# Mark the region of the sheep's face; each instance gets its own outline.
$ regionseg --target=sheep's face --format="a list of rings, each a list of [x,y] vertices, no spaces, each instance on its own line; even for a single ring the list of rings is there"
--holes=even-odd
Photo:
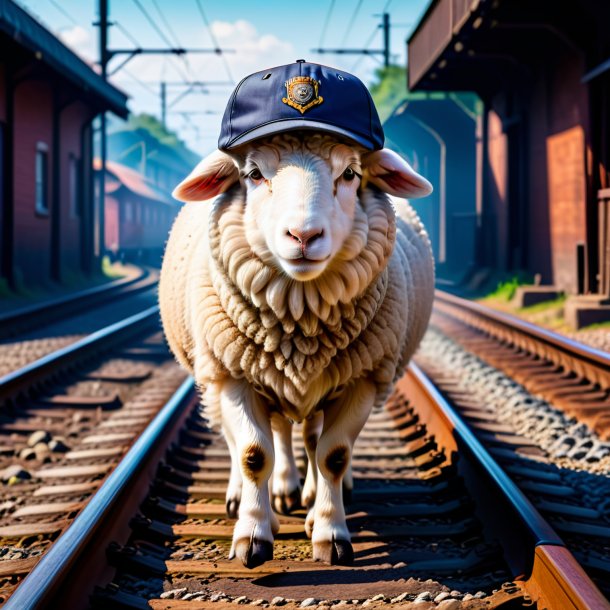
[[[245,225],[247,238],[254,252],[261,258],[278,266],[290,277],[299,281],[311,280],[321,275],[342,247],[352,229],[356,207],[359,203],[358,192],[366,179],[390,194],[406,196],[421,196],[432,191],[429,183],[415,172],[397,155],[386,149],[370,153],[359,146],[345,144],[328,135],[304,132],[296,135],[284,134],[246,144],[229,155],[218,152],[205,159],[175,191],[174,196],[184,201],[199,201],[223,192],[239,179],[246,191]]]
[[[341,248],[352,228],[362,174],[360,151],[353,147],[338,143],[327,137],[320,143],[317,138],[305,145],[295,138],[283,138],[282,147],[271,143],[261,146],[250,146],[240,163],[240,173],[247,192],[246,227],[248,240],[257,254],[264,256],[266,249],[271,253],[276,264],[289,276],[296,280],[304,281],[318,277]],[[312,143],[326,145],[312,147]]]

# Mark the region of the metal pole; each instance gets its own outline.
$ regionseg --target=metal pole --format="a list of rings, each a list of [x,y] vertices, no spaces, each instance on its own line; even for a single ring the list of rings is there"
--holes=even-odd
[[[390,17],[389,13],[383,13],[383,24],[384,52],[384,66],[387,68],[390,64]]]
[[[161,121],[164,127],[166,127],[166,113],[167,109],[166,94],[166,83],[162,81],[160,84],[161,111]]]
[[[106,112],[101,112],[100,137],[100,171],[98,179],[99,191],[97,222],[98,226],[97,237],[97,246],[95,254],[101,259],[105,250],[105,180],[107,153],[107,127]],[[99,38],[100,46],[100,58],[101,74],[103,79],[107,81],[107,66],[109,58],[108,49],[108,0],[99,0],[99,20],[100,34]]]

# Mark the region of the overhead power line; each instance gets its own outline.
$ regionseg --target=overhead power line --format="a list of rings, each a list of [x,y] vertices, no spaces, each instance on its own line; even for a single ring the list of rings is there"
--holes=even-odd
[[[162,11],[157,1],[158,0],[152,0],[154,6],[160,19],[169,33],[172,39],[175,46],[179,47],[180,43],[178,38],[169,23],[169,22]]]
[[[208,31],[213,44],[215,45],[216,49],[220,49],[220,46],[205,12],[201,0],[195,0],[200,14],[205,25]],[[234,83],[235,82],[227,59],[224,55],[220,55],[224,64],[227,74],[230,80]]]
[[[367,40],[364,45],[364,49],[369,49],[378,32],[379,27],[377,25]],[[354,64],[351,69],[352,72],[357,68],[366,56],[364,54],[359,58],[358,58]]]
[[[337,54],[353,54],[366,56],[367,55],[375,57],[377,55],[382,55],[384,60],[384,66],[388,68],[390,61],[390,17],[389,13],[383,13],[381,27],[383,31],[383,49],[370,49],[367,45],[371,43],[366,44],[364,48],[322,48],[312,49],[313,52],[322,54],[326,53]]]
[[[139,42],[127,29],[122,26],[119,22],[115,21],[114,24],[123,34],[129,41],[137,47],[141,46]]]
[[[80,25],[76,19],[67,11],[55,0],[49,0],[50,3],[65,17],[74,25],[76,26],[80,26]]]
[[[339,46],[344,46],[347,40],[361,7],[364,0],[359,0],[354,11],[346,29],[345,33]]]
[[[139,0],[133,0],[134,3],[149,23],[159,36],[165,43],[169,47],[174,46],[166,35],[160,28]]]
[[[335,4],[335,0],[331,0],[327,14],[321,32],[319,44],[319,47],[322,47],[326,34],[331,15]]]

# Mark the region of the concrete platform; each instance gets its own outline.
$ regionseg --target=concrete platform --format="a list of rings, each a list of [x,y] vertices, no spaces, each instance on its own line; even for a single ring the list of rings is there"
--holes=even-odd
[[[575,329],[579,329],[585,326],[606,322],[610,322],[610,299],[599,295],[582,295],[580,296],[571,296],[566,302],[564,308],[564,316],[566,321]]]
[[[527,286],[521,286],[517,287],[515,294],[512,300],[513,304],[520,308],[527,307],[544,302],[558,299],[563,293],[559,288],[551,285],[547,286],[537,285],[529,285]]]

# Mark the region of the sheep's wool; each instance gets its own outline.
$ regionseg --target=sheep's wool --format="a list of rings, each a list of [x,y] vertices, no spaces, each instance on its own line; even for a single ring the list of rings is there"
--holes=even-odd
[[[354,379],[367,375],[378,387],[378,403],[384,400],[392,382],[411,356],[423,333],[429,314],[433,263],[426,233],[409,205],[401,201],[398,217],[387,195],[369,187],[361,192],[352,232],[325,272],[314,280],[299,282],[287,277],[272,261],[256,254],[246,236],[244,190],[238,185],[210,203],[194,203],[185,205],[172,231],[162,275],[161,298],[163,319],[169,341],[179,360],[191,370],[204,393],[204,400],[213,419],[218,410],[214,383],[228,376],[247,379],[270,403],[295,420],[302,420],[324,399],[330,399]],[[179,281],[167,282],[168,274],[179,275]]]

